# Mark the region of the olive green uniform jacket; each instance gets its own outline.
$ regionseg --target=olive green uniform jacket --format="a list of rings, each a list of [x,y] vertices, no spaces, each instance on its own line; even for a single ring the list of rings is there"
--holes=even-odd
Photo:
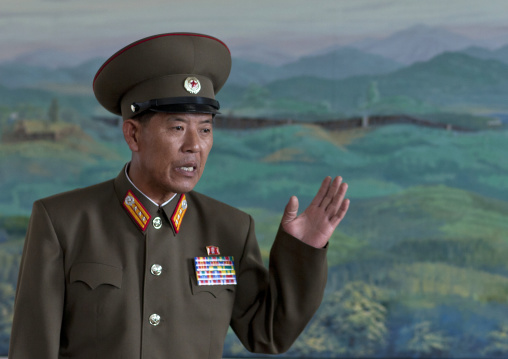
[[[25,243],[19,274],[9,359],[106,358],[118,359],[221,358],[225,336],[230,325],[247,349],[254,352],[273,353],[286,351],[301,332],[320,304],[323,295],[327,274],[326,249],[314,249],[279,229],[271,251],[269,272],[263,265],[255,234],[253,220],[249,215],[196,192],[186,193],[188,206],[177,234],[170,219],[177,205],[178,196],[162,208],[152,203],[130,183],[123,170],[116,179],[90,187],[58,195],[35,202]],[[237,285],[197,285],[194,257],[208,256],[206,246],[217,246],[221,256],[233,256]],[[142,204],[151,217],[144,231],[123,205],[128,191]],[[154,263],[163,267],[158,276],[151,273]],[[155,313],[161,319],[156,323],[149,318]],[[158,216],[163,227],[152,225]]]

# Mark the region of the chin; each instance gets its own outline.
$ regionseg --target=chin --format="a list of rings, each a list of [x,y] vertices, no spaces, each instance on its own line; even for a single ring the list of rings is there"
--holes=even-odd
[[[185,193],[189,192],[193,190],[197,183],[193,183],[191,184],[183,184],[175,186],[172,186],[171,191],[171,192],[178,193]]]

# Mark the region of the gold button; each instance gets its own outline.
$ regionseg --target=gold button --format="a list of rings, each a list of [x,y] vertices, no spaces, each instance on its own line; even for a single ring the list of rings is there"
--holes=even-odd
[[[151,274],[156,276],[160,276],[162,272],[162,266],[158,264],[153,264],[151,267]]]
[[[149,317],[149,321],[151,325],[156,326],[160,324],[160,321],[161,317],[157,314],[153,314]]]

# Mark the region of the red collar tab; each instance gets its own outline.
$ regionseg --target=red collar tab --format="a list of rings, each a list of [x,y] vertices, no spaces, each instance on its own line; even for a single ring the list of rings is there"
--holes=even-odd
[[[176,234],[177,232],[178,234],[184,216],[187,209],[187,203],[185,194],[182,194],[177,205],[173,214],[171,217],[171,221]]]
[[[136,224],[144,231],[147,227],[152,216],[149,213],[141,203],[134,195],[129,189],[126,195],[123,202],[123,206],[127,211]]]

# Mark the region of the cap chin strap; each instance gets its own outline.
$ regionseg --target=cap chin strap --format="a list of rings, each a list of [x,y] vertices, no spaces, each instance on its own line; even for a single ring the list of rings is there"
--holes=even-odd
[[[219,111],[220,107],[219,102],[213,99],[202,97],[198,97],[189,96],[185,97],[177,97],[151,100],[144,102],[139,103],[135,102],[131,105],[131,109],[135,115],[150,109],[155,110],[159,107],[174,105],[205,105],[210,106]]]

